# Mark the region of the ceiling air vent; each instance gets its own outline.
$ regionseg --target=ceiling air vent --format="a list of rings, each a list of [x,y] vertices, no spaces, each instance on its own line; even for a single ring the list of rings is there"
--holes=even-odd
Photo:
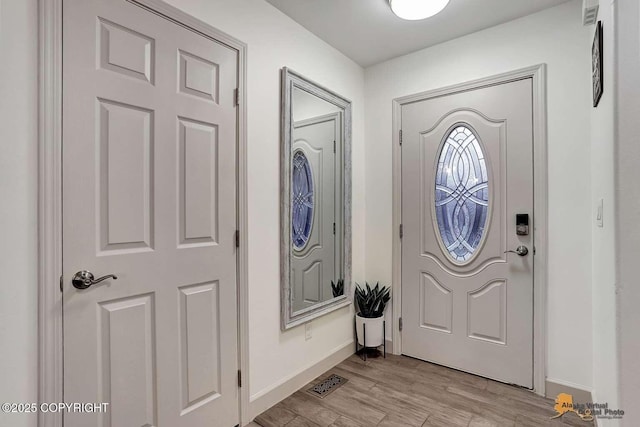
[[[599,0],[583,0],[583,25],[588,26],[596,23],[598,14],[599,6]]]

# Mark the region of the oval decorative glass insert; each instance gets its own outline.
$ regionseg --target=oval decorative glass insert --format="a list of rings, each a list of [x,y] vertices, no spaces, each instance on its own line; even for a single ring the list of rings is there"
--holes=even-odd
[[[488,174],[484,153],[476,136],[470,128],[464,125],[458,125],[450,132],[443,145],[438,160],[435,181],[435,210],[438,230],[443,243],[449,255],[455,262],[460,263],[467,261],[472,257],[479,246],[485,233],[488,215],[489,193]]]
[[[311,166],[305,154],[300,149],[294,153],[293,161],[292,182],[292,200],[291,204],[292,214],[292,242],[296,250],[300,250],[304,248],[312,232],[314,203],[314,193],[313,178]]]

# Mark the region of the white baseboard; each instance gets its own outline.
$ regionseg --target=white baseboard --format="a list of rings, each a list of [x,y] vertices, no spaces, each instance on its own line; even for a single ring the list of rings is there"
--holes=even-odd
[[[548,378],[547,377],[545,387],[546,398],[555,399],[559,393],[566,393],[573,396],[573,401],[577,403],[590,403],[594,401],[591,390],[589,390],[583,386],[560,380]]]
[[[274,384],[254,394],[250,397],[249,410],[250,420],[252,420],[258,415],[280,402],[326,371],[332,368],[346,359],[354,353],[354,341],[353,340],[341,345],[332,350],[329,355],[308,365],[307,367],[291,374]]]

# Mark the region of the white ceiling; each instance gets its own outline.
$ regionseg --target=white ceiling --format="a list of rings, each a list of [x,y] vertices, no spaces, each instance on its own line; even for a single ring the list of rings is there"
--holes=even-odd
[[[452,0],[442,13],[422,21],[406,21],[396,17],[391,11],[387,0],[266,0],[270,3],[313,33],[364,67],[368,66],[490,27],[566,2],[568,0]]]

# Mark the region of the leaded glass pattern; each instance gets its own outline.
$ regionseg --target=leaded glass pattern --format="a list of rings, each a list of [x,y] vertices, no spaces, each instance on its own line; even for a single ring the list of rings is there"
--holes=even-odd
[[[472,258],[479,246],[485,233],[488,214],[489,198],[489,188],[487,167],[484,153],[476,136],[470,128],[464,125],[459,125],[452,130],[447,137],[441,149],[438,160],[435,181],[435,209],[438,231],[447,252],[454,261],[460,263],[465,262]]]
[[[313,175],[310,163],[303,151],[299,150],[294,153],[293,161],[292,182],[292,242],[296,251],[304,248],[311,234],[313,225],[314,196]]]

